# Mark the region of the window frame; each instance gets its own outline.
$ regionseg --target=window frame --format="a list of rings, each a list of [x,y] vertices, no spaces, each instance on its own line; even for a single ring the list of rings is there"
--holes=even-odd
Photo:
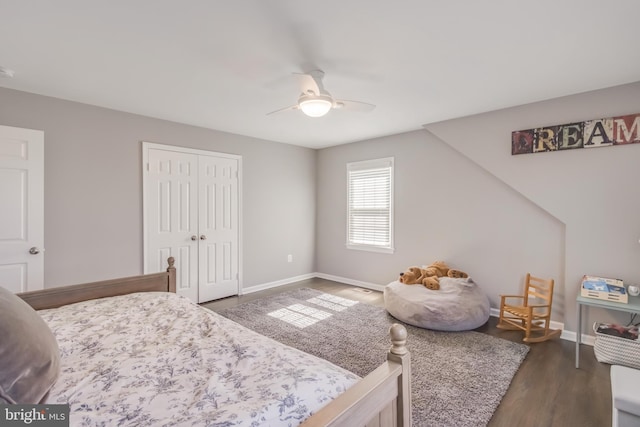
[[[394,157],[383,158],[351,162],[346,163],[346,196],[347,200],[346,219],[346,247],[348,249],[390,254],[394,253]],[[351,204],[351,178],[350,173],[353,171],[364,171],[387,168],[389,169],[388,219],[388,224],[389,242],[385,245],[379,245],[372,243],[356,243],[351,241],[351,227],[352,229],[351,218],[353,210]]]

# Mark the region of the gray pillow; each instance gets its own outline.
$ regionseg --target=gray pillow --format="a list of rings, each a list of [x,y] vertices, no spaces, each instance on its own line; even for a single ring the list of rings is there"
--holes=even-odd
[[[57,378],[60,370],[58,345],[54,335],[48,326],[36,311],[20,298],[4,288],[0,286],[0,403],[17,404],[36,404],[42,401]]]

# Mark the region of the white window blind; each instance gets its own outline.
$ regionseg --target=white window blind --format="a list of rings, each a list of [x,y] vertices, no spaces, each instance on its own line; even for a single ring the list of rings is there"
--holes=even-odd
[[[347,247],[354,249],[359,249],[393,253],[393,157],[347,164],[348,198],[348,214]]]

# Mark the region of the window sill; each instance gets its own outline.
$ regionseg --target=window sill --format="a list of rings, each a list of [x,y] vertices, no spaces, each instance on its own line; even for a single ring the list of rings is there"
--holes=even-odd
[[[394,252],[394,248],[381,247],[369,245],[362,245],[348,244],[346,245],[347,249],[363,251],[380,253],[393,254]]]

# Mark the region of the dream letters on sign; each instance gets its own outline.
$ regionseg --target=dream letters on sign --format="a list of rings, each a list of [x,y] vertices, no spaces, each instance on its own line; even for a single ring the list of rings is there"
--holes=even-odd
[[[640,113],[610,118],[591,120],[561,125],[549,126],[512,132],[512,155],[565,150],[572,149],[598,147],[640,143]]]

